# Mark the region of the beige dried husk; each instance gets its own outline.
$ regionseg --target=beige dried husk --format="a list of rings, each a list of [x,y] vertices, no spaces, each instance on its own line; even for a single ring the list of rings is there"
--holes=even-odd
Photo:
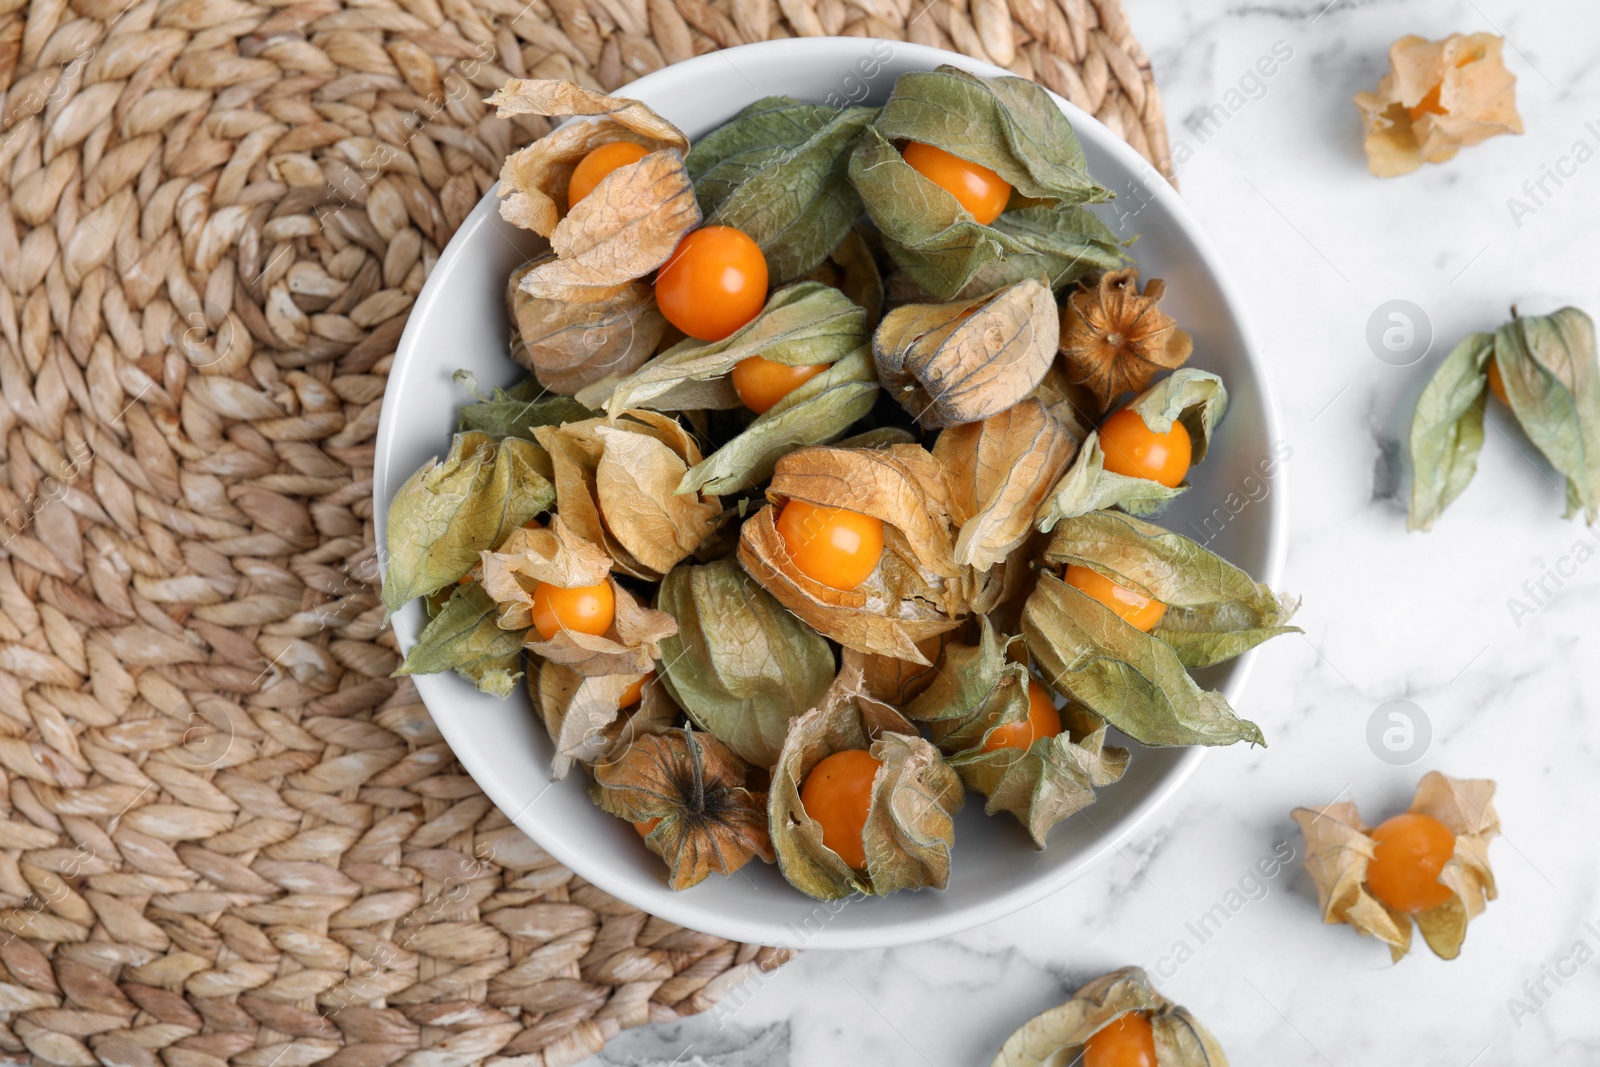
[[[791,885],[818,899],[839,899],[855,893],[884,894],[903,889],[943,888],[948,880],[954,833],[953,816],[965,802],[961,782],[936,751],[897,710],[863,694],[859,665],[847,662],[819,706],[792,721],[773,776],[769,808],[770,833],[780,868]],[[865,749],[882,762],[874,780],[869,814],[862,834],[867,868],[855,870],[823,843],[822,827],[807,814],[799,795],[809,773],[828,755],[851,749]]]
[[[638,704],[624,710],[619,703],[627,690],[646,675],[636,673],[589,676],[548,660],[539,668],[535,696],[537,709],[555,747],[551,774],[558,779],[565,777],[574,763],[592,764],[617,758],[640,736],[667,732],[676,720],[679,711],[661,684],[651,681],[643,686]]]
[[[593,116],[586,121],[568,123],[507,158],[502,168],[500,188],[502,218],[547,237],[556,258],[539,264],[525,274],[520,285],[533,296],[579,303],[605,301],[620,295],[635,281],[666,262],[683,236],[700,224],[702,218],[684,162],[688,142],[682,133],[639,101],[607,96],[569,82],[549,80],[513,80],[489,98],[501,117],[527,114]],[[559,205],[567,200],[567,187],[577,162],[600,144],[629,140],[652,150],[641,160],[616,168],[563,216]]]
[[[653,286],[637,280],[609,298],[586,304],[535,296],[522,289],[521,282],[529,271],[554,259],[548,254],[512,272],[507,286],[508,307],[522,343],[511,347],[511,358],[534,374],[541,385],[554,392],[571,395],[605,378],[629,374],[647,361],[664,336],[666,322],[654,300]]]
[[[944,470],[929,452],[915,445],[897,444],[882,448],[815,447],[797,450],[780,459],[766,494],[769,504],[743,523],[737,556],[745,569],[783,604],[816,630],[846,647],[920,664],[928,662],[917,644],[954,627],[969,612],[974,580],[970,570],[954,561],[956,532]],[[796,568],[775,525],[777,512],[792,498],[880,518],[884,525],[884,552],[877,570],[858,588],[842,592],[815,581]]]
[[[1095,979],[1078,990],[1069,1001],[1028,1021],[1007,1039],[990,1067],[1043,1067],[1047,1064],[1080,1064],[1084,1045],[1097,1032],[1113,1024],[1130,1012],[1146,1012],[1154,1040],[1157,1067],[1227,1067],[1227,1060],[1219,1044],[1191,1013],[1159,994],[1141,968],[1128,966]]]
[[[1377,91],[1358,93],[1353,99],[1363,115],[1364,147],[1372,174],[1383,177],[1396,176],[1413,171],[1425,163],[1443,163],[1453,158],[1462,147],[1472,146],[1501,133],[1522,134],[1523,126],[1515,101],[1515,77],[1503,65],[1503,38],[1487,32],[1469,35],[1455,34],[1435,42],[1411,34],[1396,41],[1389,50],[1390,70],[1380,80]]]
[[[557,511],[577,535],[602,547],[619,572],[648,581],[657,581],[692,552],[715,528],[723,509],[717,497],[698,492],[680,494],[676,491],[688,470],[702,459],[700,450],[685,428],[672,417],[648,411],[625,411],[610,419],[600,418],[537,428],[534,435],[551,456]]]
[[[660,820],[645,838],[646,846],[662,858],[669,868],[668,885],[678,891],[703,881],[714,870],[729,876],[755,856],[772,863],[773,853],[767,830],[766,794],[745,788],[749,768],[737,755],[711,735],[686,729],[639,737],[614,758],[595,765],[595,800],[605,811],[635,823]]]
[[[1394,962],[1406,955],[1411,945],[1413,920],[1429,946],[1440,958],[1453,959],[1459,954],[1469,923],[1497,893],[1488,858],[1488,844],[1499,832],[1499,820],[1492,803],[1495,783],[1489,780],[1458,780],[1433,771],[1422,778],[1409,811],[1434,817],[1455,834],[1455,851],[1438,878],[1453,894],[1444,905],[1412,915],[1388,907],[1371,894],[1366,885],[1367,868],[1376,848],[1353,802],[1342,802],[1318,808],[1299,808],[1292,813],[1306,840],[1306,868],[1317,888],[1324,921],[1331,924],[1345,923],[1388,944]]]

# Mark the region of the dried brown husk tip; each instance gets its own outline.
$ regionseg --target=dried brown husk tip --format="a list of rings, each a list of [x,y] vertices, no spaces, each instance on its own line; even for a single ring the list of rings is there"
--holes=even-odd
[[[1076,991],[1069,1001],[1028,1021],[1007,1039],[990,1067],[1042,1067],[1047,1064],[1074,1064],[1080,1061],[1084,1047],[1094,1034],[1116,1023],[1130,1013],[1144,1013],[1149,1022],[1154,1040],[1157,1067],[1227,1067],[1227,1059],[1218,1042],[1191,1013],[1160,995],[1142,969],[1130,965],[1095,979]]]
[[[855,893],[884,894],[903,889],[944,888],[948,880],[954,833],[953,817],[965,801],[961,782],[932,746],[894,709],[863,695],[860,670],[847,663],[820,705],[792,721],[773,777],[769,805],[770,832],[781,872],[798,889],[817,899],[839,899]],[[799,794],[810,772],[825,758],[839,751],[866,749],[882,763],[873,782],[870,812],[864,830],[865,870],[855,870],[823,843],[822,827],[806,813]]]
[[[1103,412],[1109,411],[1115,400],[1125,392],[1142,392],[1159,373],[1182,366],[1193,352],[1192,339],[1157,305],[1166,291],[1163,279],[1150,279],[1141,293],[1135,268],[1103,273],[1096,284],[1085,283],[1069,297],[1061,318],[1060,351],[1071,381],[1089,388]]]
[[[669,885],[677,891],[699,884],[714,870],[730,876],[756,855],[770,863],[774,858],[766,824],[766,794],[746,788],[747,764],[713,736],[688,728],[638,737],[614,759],[594,766],[596,802],[606,811],[636,824],[659,820],[644,841],[669,866]]]
[[[1459,780],[1431,771],[1419,784],[1409,811],[1435,818],[1455,835],[1454,852],[1437,879],[1453,894],[1446,903],[1413,915],[1386,906],[1366,886],[1367,867],[1375,852],[1374,843],[1353,802],[1341,802],[1317,808],[1298,808],[1291,814],[1301,828],[1306,844],[1306,867],[1318,891],[1324,923],[1350,925],[1363,935],[1376,937],[1388,945],[1395,962],[1410,950],[1413,922],[1435,954],[1446,960],[1458,956],[1469,924],[1497,894],[1488,858],[1488,844],[1499,832],[1499,818],[1492,804],[1495,782],[1488,780]]]

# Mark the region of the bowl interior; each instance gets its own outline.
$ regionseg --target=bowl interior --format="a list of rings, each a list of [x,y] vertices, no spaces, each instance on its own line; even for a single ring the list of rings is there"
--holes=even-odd
[[[979,925],[1030,904],[1074,879],[1181,786],[1204,750],[1138,748],[1124,780],[1104,790],[1091,810],[1056,827],[1044,852],[1036,852],[1011,816],[985,817],[980,797],[972,797],[957,821],[955,861],[948,889],[821,905],[787,886],[774,867],[755,862],[730,879],[717,876],[682,894],[666,889],[659,860],[643,849],[630,826],[593,806],[581,771],[558,783],[550,779],[551,742],[522,694],[503,701],[484,695],[452,674],[416,677],[418,691],[459,760],[506,815],[564,864],[602,889],[636,906],[685,926],[729,938],[794,947],[871,947],[926,939]],[[1134,250],[1143,278],[1164,277],[1169,287],[1162,306],[1195,337],[1194,365],[1221,374],[1228,386],[1232,404],[1207,460],[1193,473],[1194,488],[1162,519],[1271,584],[1279,575],[1285,498],[1271,452],[1278,435],[1266,385],[1217,257],[1176,195],[1138,155],[1101,124],[1064,102],[1095,176],[1119,197],[1104,213],[1123,235],[1141,234]],[[460,367],[473,371],[482,387],[511,384],[523,375],[506,355],[505,278],[543,242],[500,220],[493,192],[473,211],[440,258],[412,314],[393,365],[378,432],[375,482],[381,560],[388,502],[413,469],[447,449],[459,406],[471,398],[451,377]],[[988,76],[1006,72],[949,52],[898,42],[842,38],[775,41],[707,54],[639,79],[621,93],[644,100],[694,139],[762,96],[777,94],[835,104],[882,103],[899,73],[951,63]],[[1237,702],[1252,656],[1248,655],[1200,679]],[[424,620],[418,602],[393,618],[402,649],[412,646]]]

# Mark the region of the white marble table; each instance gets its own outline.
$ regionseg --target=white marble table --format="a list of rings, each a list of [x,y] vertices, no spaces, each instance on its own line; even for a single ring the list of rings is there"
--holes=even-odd
[[[1285,585],[1304,596],[1304,634],[1267,645],[1239,711],[1264,727],[1271,749],[1214,751],[1180,796],[1115,857],[1047,901],[966,935],[888,952],[808,953],[707,1016],[621,1035],[594,1064],[986,1065],[1006,1033],[1089,978],[1123,964],[1142,964],[1214,1031],[1237,1066],[1294,1064],[1589,1065],[1600,1059],[1600,784],[1600,560],[1557,579],[1555,567],[1589,531],[1563,519],[1560,484],[1505,417],[1494,418],[1475,482],[1430,534],[1405,534],[1399,440],[1420,375],[1466,332],[1497,326],[1513,303],[1526,314],[1574,303],[1600,316],[1600,162],[1589,161],[1535,205],[1523,187],[1583,142],[1600,151],[1600,7],[1594,0],[1378,2],[1370,0],[1129,0],[1165,96],[1184,193],[1248,294],[1251,318],[1268,356],[1293,456],[1285,467],[1294,530]],[[1314,891],[1297,858],[1272,880],[1248,881],[1259,860],[1301,845],[1290,808],[1354,797],[1373,822],[1404,807],[1418,776],[1429,770],[1497,780],[1505,834],[1490,850],[1502,894],[1472,926],[1460,959],[1446,964],[1422,948],[1396,966],[1379,943],[1319,922]],[[1376,86],[1390,41],[1410,31],[1434,38],[1459,30],[1503,33],[1528,134],[1494,139],[1447,164],[1389,181],[1366,174],[1352,93]],[[1369,316],[1389,299],[1409,299],[1425,310],[1436,338],[1424,363],[1402,369],[1376,359],[1365,340]],[[1417,763],[1394,768],[1368,748],[1367,721],[1381,703],[1410,699],[1430,720],[1433,740]],[[1227,95],[1273,46],[1293,50],[1271,79]],[[1197,920],[1219,903],[1243,903],[1197,935]],[[1199,115],[1241,104],[1197,131]],[[1513,214],[1510,197],[1536,209]]]

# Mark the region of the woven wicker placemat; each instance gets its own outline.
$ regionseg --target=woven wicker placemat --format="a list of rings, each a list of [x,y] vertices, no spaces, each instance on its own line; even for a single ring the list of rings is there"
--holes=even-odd
[[[386,372],[409,309],[439,251],[497,175],[502,157],[545,127],[495,119],[479,100],[510,76],[568,77],[609,90],[664,64],[721,46],[797,34],[869,34],[954,48],[1035,77],[1099,117],[1155,161],[1166,158],[1164,121],[1145,59],[1116,0],[707,0],[304,0],[279,7],[243,0],[0,0],[0,645],[0,1049],[11,1059],[87,1067],[458,1065],[514,1057],[532,1067],[575,1062],[622,1028],[696,1012],[783,954],[684,930],[620,904],[572,875],[516,830],[455,763],[412,688],[387,677],[398,661],[376,593],[371,495],[372,444]]]

